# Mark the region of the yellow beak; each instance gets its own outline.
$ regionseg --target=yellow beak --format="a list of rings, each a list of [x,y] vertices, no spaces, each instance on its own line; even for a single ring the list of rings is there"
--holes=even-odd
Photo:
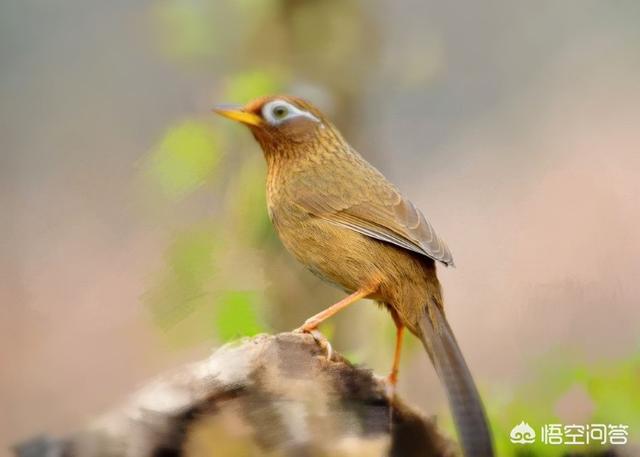
[[[262,118],[257,115],[243,110],[242,107],[237,106],[221,105],[213,107],[213,111],[222,116],[238,122],[253,126],[260,126],[262,123]]]

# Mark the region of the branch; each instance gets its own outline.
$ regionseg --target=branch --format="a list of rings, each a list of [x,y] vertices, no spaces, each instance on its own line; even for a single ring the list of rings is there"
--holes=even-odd
[[[432,422],[397,400],[391,404],[385,392],[385,383],[366,369],[353,366],[335,352],[329,362],[323,351],[310,335],[284,333],[275,336],[262,335],[224,346],[207,359],[184,367],[149,383],[125,404],[99,419],[84,430],[65,440],[35,439],[15,447],[19,457],[89,457],[258,456],[419,456],[448,457],[456,455],[453,445],[441,436]]]

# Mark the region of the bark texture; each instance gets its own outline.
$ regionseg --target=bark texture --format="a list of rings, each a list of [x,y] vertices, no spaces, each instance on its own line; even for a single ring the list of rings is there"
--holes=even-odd
[[[457,455],[455,447],[438,433],[434,423],[398,400],[391,403],[385,392],[385,382],[364,368],[353,366],[336,352],[329,361],[325,352],[310,335],[284,333],[277,335],[261,335],[224,346],[204,360],[191,364],[151,381],[124,404],[103,416],[75,435],[61,440],[37,438],[16,447],[19,457],[120,457],[299,456],[419,456],[448,457]]]

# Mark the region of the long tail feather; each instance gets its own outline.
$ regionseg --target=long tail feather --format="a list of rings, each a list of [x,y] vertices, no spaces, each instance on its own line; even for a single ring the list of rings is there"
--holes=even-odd
[[[422,342],[431,359],[440,378],[445,387],[463,451],[464,457],[493,457],[494,453],[489,426],[479,394],[451,329],[444,315],[438,306],[430,303],[427,307],[427,312],[420,322],[420,327],[422,331]]]

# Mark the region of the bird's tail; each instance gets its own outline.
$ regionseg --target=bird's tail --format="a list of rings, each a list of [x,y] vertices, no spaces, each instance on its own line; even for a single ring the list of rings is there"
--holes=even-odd
[[[420,321],[419,325],[422,332],[422,342],[434,365],[435,369],[445,388],[463,452],[465,457],[494,457],[492,441],[488,423],[479,394],[451,329],[440,307],[434,303],[428,303],[426,312]]]

